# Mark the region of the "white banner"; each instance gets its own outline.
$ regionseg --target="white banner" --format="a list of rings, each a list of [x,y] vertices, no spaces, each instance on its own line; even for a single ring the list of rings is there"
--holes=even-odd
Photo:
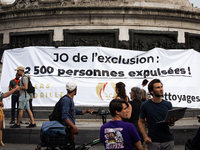
[[[25,74],[29,74],[31,76],[31,80],[36,90],[36,97],[33,101],[33,106],[54,106],[61,96],[66,94],[65,86],[68,81],[73,80],[78,81],[78,91],[74,99],[76,106],[108,106],[109,103],[113,98],[115,94],[115,83],[120,82],[125,82],[128,97],[131,88],[141,83],[145,77],[150,81],[155,78],[159,79],[163,82],[164,90],[164,98],[172,103],[174,107],[200,108],[200,82],[199,78],[200,72],[199,66],[200,62],[200,54],[193,50],[166,50],[158,48],[145,52],[141,51],[124,50],[99,47],[62,47],[58,48],[50,47],[26,47],[17,49],[7,50],[4,52],[2,60],[3,64],[1,80],[1,88],[2,92],[8,91],[8,87],[10,80],[15,78],[16,71],[14,69],[20,66],[25,66]],[[11,108],[11,97],[4,99],[5,108]]]

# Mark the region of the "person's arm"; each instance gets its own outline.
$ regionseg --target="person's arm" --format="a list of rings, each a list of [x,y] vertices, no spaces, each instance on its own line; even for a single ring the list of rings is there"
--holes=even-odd
[[[28,88],[28,83],[24,83],[24,86],[21,87],[22,90],[27,90]]]
[[[130,119],[132,114],[132,106],[128,101],[129,107],[128,106],[129,111],[128,114],[127,119]]]
[[[69,118],[65,120],[65,123],[71,127],[72,129],[73,127],[73,133],[78,135],[79,132],[77,127],[71,122]]]
[[[71,127],[72,129],[73,127],[73,130],[74,134],[78,134],[78,130],[76,126],[74,124],[69,118],[69,114],[71,106],[70,107],[71,103],[70,99],[69,99],[65,97],[63,98],[62,98],[60,106],[62,111],[62,120],[65,120],[65,123]]]
[[[150,137],[148,137],[147,133],[146,135],[145,126],[145,119],[139,118],[138,124],[140,131],[143,136],[144,140],[146,144],[152,143],[152,141]]]
[[[93,109],[89,109],[91,110],[82,110],[82,114],[88,113],[92,114],[92,112],[96,111]]]
[[[3,94],[3,98],[5,98],[9,96],[15,92],[16,91],[20,91],[21,89],[21,87],[19,86],[17,86],[10,91],[6,92]]]
[[[134,146],[136,150],[143,150],[143,145],[142,147],[141,141],[139,141],[135,143]]]
[[[175,121],[179,120],[174,117],[170,119],[171,120],[166,123],[170,126],[174,126],[175,125]],[[174,109],[173,108],[171,102],[170,105],[170,110]]]

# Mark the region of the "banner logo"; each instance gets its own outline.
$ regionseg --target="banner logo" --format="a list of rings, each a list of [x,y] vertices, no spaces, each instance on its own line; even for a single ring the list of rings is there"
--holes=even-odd
[[[101,100],[104,100],[109,101],[115,98],[117,94],[116,95],[115,88],[116,83],[110,82],[112,83],[104,82],[105,83],[100,82],[96,87],[96,93]]]

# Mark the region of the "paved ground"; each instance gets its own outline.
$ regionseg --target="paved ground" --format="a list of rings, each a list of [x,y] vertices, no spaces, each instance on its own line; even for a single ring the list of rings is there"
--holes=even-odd
[[[4,147],[0,147],[1,150],[35,150],[37,146],[38,145],[30,144],[16,144],[4,143],[7,145]],[[89,149],[91,150],[104,150],[104,147],[102,146],[95,146],[91,148]],[[184,145],[176,145],[174,148],[174,150],[184,150]],[[42,148],[42,150],[46,149],[47,148]]]

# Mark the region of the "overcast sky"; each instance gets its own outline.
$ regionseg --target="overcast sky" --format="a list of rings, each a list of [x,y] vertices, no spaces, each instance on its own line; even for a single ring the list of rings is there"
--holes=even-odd
[[[194,5],[194,8],[196,5],[199,9],[200,7],[200,0],[189,0],[190,3]]]

